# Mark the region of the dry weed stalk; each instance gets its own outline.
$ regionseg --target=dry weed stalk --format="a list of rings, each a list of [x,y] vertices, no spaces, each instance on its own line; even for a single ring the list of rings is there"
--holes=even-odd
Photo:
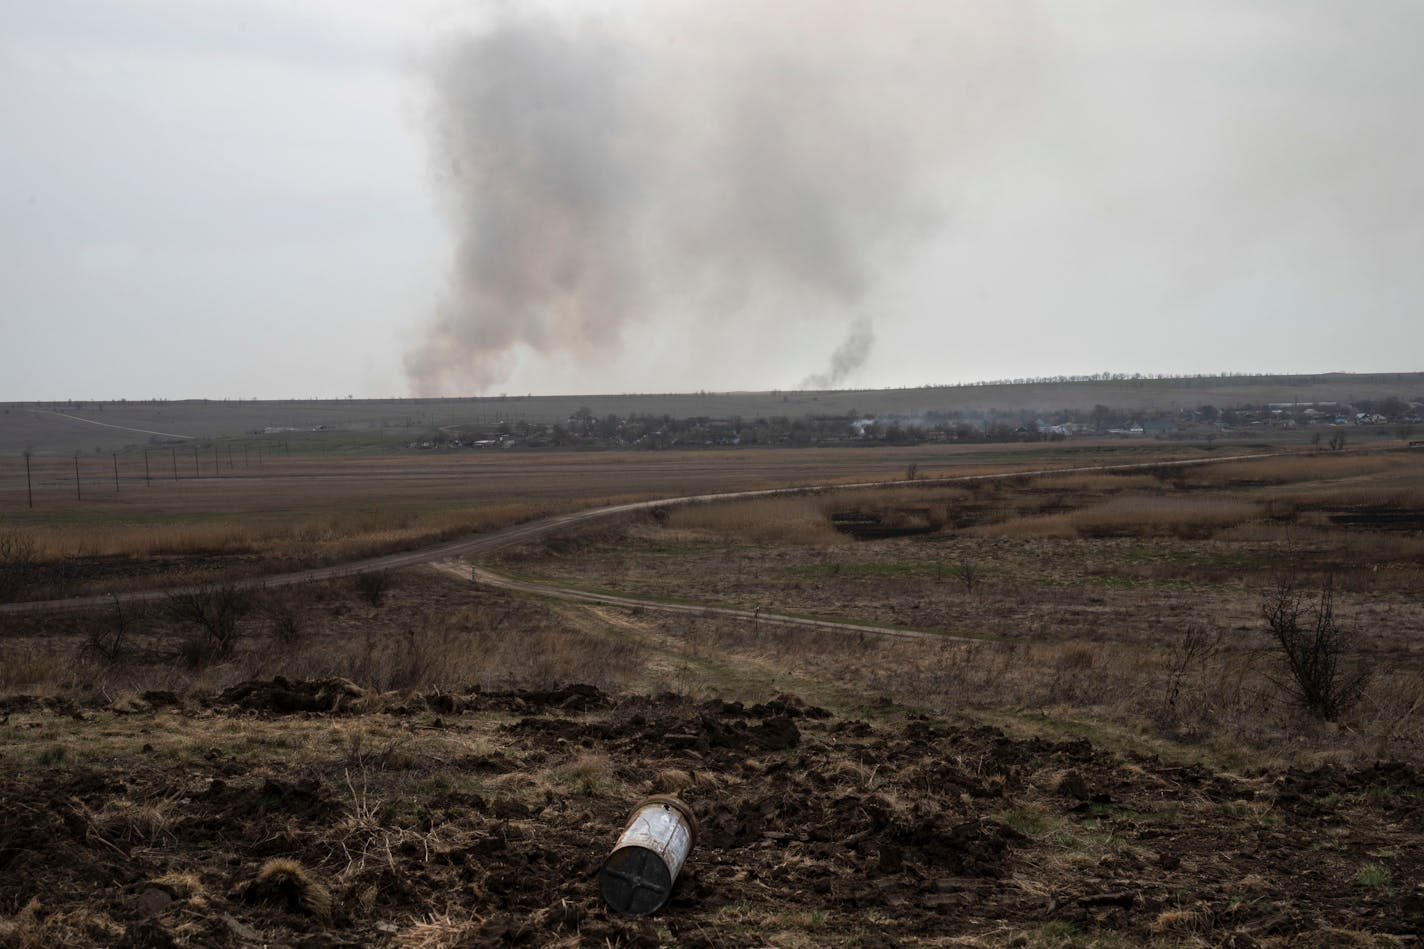
[[[371,797],[366,767],[359,767],[360,788],[352,777],[351,768],[343,769],[350,799],[347,816],[336,828],[341,835],[337,843],[348,862],[339,875],[344,880],[352,880],[359,877],[371,863],[375,863],[394,873],[398,872],[395,848],[410,840],[418,841],[423,851],[423,862],[429,862],[433,843],[438,843],[437,831],[433,829],[426,833],[418,833],[404,828],[386,826],[379,818],[384,803]]]
[[[468,911],[453,912],[447,908],[444,912],[438,913],[433,912],[423,919],[413,919],[409,928],[393,936],[393,944],[400,949],[454,949],[473,944],[479,928],[485,921],[484,917]]]

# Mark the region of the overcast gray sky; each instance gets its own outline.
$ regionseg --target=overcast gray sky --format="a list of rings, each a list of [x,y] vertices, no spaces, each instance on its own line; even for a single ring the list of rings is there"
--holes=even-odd
[[[1424,4],[1383,0],[836,2],[391,3],[344,0],[0,0],[0,399],[269,397],[893,386],[1085,372],[1383,371],[1424,369],[1424,120]]]

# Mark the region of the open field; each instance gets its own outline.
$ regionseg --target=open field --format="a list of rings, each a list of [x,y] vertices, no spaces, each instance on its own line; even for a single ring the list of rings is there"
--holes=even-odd
[[[1118,443],[858,451],[719,452],[280,461],[228,478],[169,482],[162,495],[5,516],[67,570],[45,589],[130,588],[183,575],[211,581],[197,596],[81,612],[0,617],[0,945],[537,945],[1396,946],[1424,930],[1424,451],[1279,456],[1181,469],[1073,473],[660,509],[509,550],[487,566],[551,585],[963,635],[974,641],[894,639],[736,619],[572,603],[494,589],[429,567],[257,593],[227,590],[222,579],[623,498],[901,476],[912,461],[927,477],[1210,454],[1205,447]],[[595,875],[630,806],[646,793],[678,792],[698,813],[703,832],[668,907],[648,921],[614,917],[599,903]],[[1358,701],[1325,722],[1294,702],[1260,609],[1285,570],[1313,594],[1332,576],[1335,616],[1350,635],[1342,663],[1374,672]],[[204,545],[163,549],[187,525],[216,532]]]
[[[1066,729],[1071,714],[1000,714],[998,724],[891,700],[932,654],[899,655],[877,643],[597,609],[545,606],[474,587],[428,569],[396,577],[376,601],[351,584],[326,585],[246,613],[233,654],[197,668],[176,659],[191,629],[159,612],[130,617],[135,634],[114,657],[79,648],[114,615],[7,621],[6,647],[27,643],[42,695],[4,700],[0,742],[0,942],[16,945],[356,943],[401,946],[488,944],[774,946],[926,944],[972,946],[1390,945],[1419,928],[1424,779],[1413,766],[1317,764],[1288,770],[1203,764],[1171,741],[1083,740]],[[702,833],[670,905],[650,921],[616,918],[598,903],[594,876],[632,801],[650,792],[678,792],[698,813]],[[1014,677],[1016,665],[982,653],[974,660]]]
[[[230,469],[179,468],[180,481],[168,470],[146,483],[140,457],[122,461],[118,491],[107,464],[75,494],[72,461],[32,463],[35,508],[28,507],[23,460],[0,460],[0,532],[17,532],[33,545],[36,563],[23,587],[8,598],[41,599],[294,570],[405,549],[565,511],[619,502],[703,493],[823,483],[901,478],[912,463],[923,478],[1094,463],[1126,463],[1213,456],[1205,444],[1119,443],[1104,445],[1025,444],[984,446],[922,446],[880,450],[838,449],[570,453],[559,452],[363,457],[278,457]],[[171,460],[166,452],[151,461],[150,473]]]
[[[1299,738],[1291,709],[1273,701],[1276,660],[1261,624],[1262,597],[1288,572],[1314,590],[1331,577],[1336,613],[1375,678],[1346,741],[1360,755],[1419,757],[1424,737],[1424,469],[1421,453],[1401,451],[1371,456],[1273,458],[1151,473],[1090,473],[698,506],[608,529],[596,528],[506,552],[492,565],[522,578],[652,600],[739,607],[985,639],[985,647],[924,651],[910,643],[889,646],[887,694],[948,710],[970,704],[1011,709],[1065,705],[1134,730],[1211,743],[1231,754],[1282,754]],[[844,516],[877,519],[894,536],[859,542],[833,525]],[[851,674],[878,680],[878,666]]]

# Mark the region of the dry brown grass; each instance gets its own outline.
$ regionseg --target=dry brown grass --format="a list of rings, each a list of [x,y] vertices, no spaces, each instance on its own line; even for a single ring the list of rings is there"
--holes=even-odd
[[[1034,479],[1032,485],[1048,490],[1093,493],[1110,493],[1130,491],[1161,490],[1163,482],[1153,474],[1135,473],[1086,472],[1079,474],[1065,473]]]
[[[51,459],[35,462],[35,509],[27,508],[23,463],[0,458],[0,512],[6,527],[35,542],[42,563],[53,565],[85,559],[127,559],[123,569],[98,571],[90,582],[45,575],[43,597],[119,591],[169,582],[207,582],[243,574],[336,562],[409,548],[463,534],[492,530],[539,516],[612,503],[689,494],[903,477],[907,457],[913,457],[926,475],[962,475],[1053,465],[1057,456],[1050,447],[994,445],[992,464],[983,461],[984,450],[954,446],[919,446],[913,450],[809,449],[793,451],[543,452],[390,457],[269,459],[265,465],[221,470],[222,477],[193,478],[180,467],[181,482],[166,477],[156,457],[152,485],[145,485],[139,461],[121,459],[123,486],[115,493],[110,482],[86,483],[82,500],[74,498],[72,464]],[[1171,447],[1149,446],[1148,456],[1170,456]]]
[[[480,928],[485,922],[484,918],[467,910],[450,910],[442,913],[432,913],[422,918],[412,920],[409,926],[392,936],[393,945],[402,949],[454,949],[472,944],[476,941]]]
[[[0,644],[0,692],[48,693],[62,690],[73,683],[75,675],[74,657],[54,650],[43,644],[25,642]]]
[[[1261,517],[1261,506],[1253,502],[1225,496],[1189,497],[1126,495],[1111,498],[1089,507],[1064,513],[1017,518],[972,529],[971,536],[994,537],[1147,537],[1163,536],[1188,538],[1211,536],[1218,531],[1247,524]]]
[[[1115,745],[1156,749],[1197,747],[1235,761],[1314,760],[1327,748],[1337,761],[1356,761],[1424,755],[1424,677],[1418,668],[1380,669],[1360,706],[1339,727],[1318,725],[1296,711],[1276,684],[1277,658],[1255,637],[1182,665],[1172,640],[1151,644],[906,642],[792,628],[705,621],[696,635],[701,649],[794,670],[808,680],[835,683],[850,691],[944,712],[971,710],[1008,716],[1032,730],[1064,728]],[[1174,699],[1169,703],[1174,675],[1179,676]]]
[[[232,652],[195,666],[183,660],[182,647],[190,633],[160,610],[135,616],[135,631],[124,654],[111,663],[91,662],[85,648],[92,625],[104,622],[104,614],[72,613],[54,620],[41,617],[6,617],[0,627],[0,688],[6,693],[52,695],[101,690],[111,702],[149,689],[218,690],[239,681],[276,676],[319,679],[344,678],[376,691],[537,688],[578,680],[616,691],[638,676],[646,660],[634,644],[611,636],[590,634],[543,606],[484,591],[427,570],[397,575],[380,607],[373,607],[343,581],[306,586],[298,635],[289,638],[262,610],[254,610],[238,621]],[[293,591],[274,591],[273,597],[291,597]]]
[[[98,533],[84,525],[62,525],[46,528],[29,528],[23,532],[35,541],[38,558],[49,561],[101,557],[127,557],[136,558],[217,554],[229,555],[256,554],[292,561],[316,563],[360,558],[462,534],[489,531],[548,513],[548,506],[508,502],[479,508],[466,507],[422,513],[352,512],[306,518],[279,524],[254,523],[252,518],[238,517],[200,525],[158,524],[112,527]]]
[[[674,529],[701,531],[724,537],[732,537],[756,543],[821,545],[843,543],[848,538],[834,530],[824,512],[824,502],[819,498],[790,496],[755,500],[736,503],[710,503],[675,509],[668,514],[668,525]]]
[[[87,827],[86,835],[90,840],[111,849],[160,846],[171,841],[173,837],[173,825],[174,797],[147,801],[137,801],[122,797],[107,800],[99,811],[93,811],[77,800],[73,805],[77,814]]]
[[[1286,455],[1186,468],[1172,476],[1178,483],[1195,488],[1220,488],[1245,483],[1289,484],[1312,481],[1334,481],[1342,479],[1384,475],[1420,470],[1421,460],[1416,454],[1405,451],[1363,453],[1323,453]]]
[[[97,945],[114,944],[125,934],[125,927],[117,923],[104,914],[86,909],[78,909],[47,913],[39,900],[34,899],[11,917],[0,916],[0,941],[17,949],[50,949],[55,946],[89,944]]]
[[[553,768],[550,774],[550,783],[556,788],[582,796],[599,796],[611,793],[619,787],[612,759],[602,751],[582,751],[565,763]]]

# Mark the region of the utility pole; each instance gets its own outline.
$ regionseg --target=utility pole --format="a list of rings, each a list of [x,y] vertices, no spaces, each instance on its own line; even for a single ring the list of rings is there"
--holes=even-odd
[[[173,469],[173,474],[175,482],[179,481],[176,460],[176,447],[170,447]]]
[[[117,461],[117,452],[112,453],[114,476],[115,492],[119,494],[119,479]]]
[[[144,449],[145,479],[146,483],[146,487],[151,487],[151,478],[148,449]]]
[[[33,509],[33,501],[31,471],[31,457],[32,451],[26,450],[24,454],[26,465],[27,487],[28,508]]]
[[[74,457],[75,478],[76,484],[76,499],[82,501],[79,466],[79,454],[77,450]]]
[[[195,444],[193,448],[194,467],[195,473],[195,478],[200,478],[199,459],[198,447]]]

